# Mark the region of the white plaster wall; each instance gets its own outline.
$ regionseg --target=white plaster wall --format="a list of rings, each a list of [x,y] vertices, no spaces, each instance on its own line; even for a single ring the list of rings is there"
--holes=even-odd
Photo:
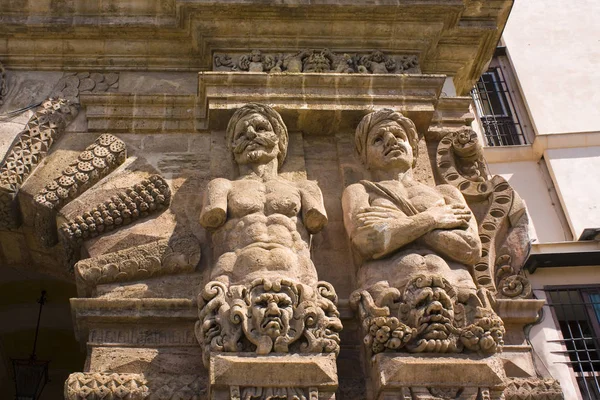
[[[530,219],[530,235],[532,239],[537,239],[537,243],[544,243],[565,241],[565,236],[563,228],[558,217],[556,207],[561,205],[553,205],[549,195],[548,188],[538,164],[533,161],[522,161],[524,162],[501,163],[488,164],[491,174],[495,175],[499,175],[506,179],[526,203],[528,212]]]
[[[533,122],[538,134],[577,132],[600,131],[600,124],[597,117],[600,106],[600,36],[600,0],[520,0],[515,2],[503,34],[503,39],[506,45]]]
[[[585,228],[600,228],[600,145],[595,147],[556,149],[549,149],[544,152],[544,156],[547,161],[548,168],[556,185],[557,191],[563,205],[567,219],[576,240]]]
[[[529,337],[534,350],[553,378],[559,380],[565,395],[565,399],[581,399],[575,378],[571,370],[565,362],[569,359],[563,354],[557,353],[564,350],[562,343],[552,341],[563,339],[560,330],[554,320],[551,307],[545,304],[541,321],[532,327]],[[597,266],[593,267],[571,267],[538,269],[535,274],[528,274],[529,280],[532,285],[535,297],[546,300],[544,289],[545,286],[588,285],[600,284],[600,277]]]

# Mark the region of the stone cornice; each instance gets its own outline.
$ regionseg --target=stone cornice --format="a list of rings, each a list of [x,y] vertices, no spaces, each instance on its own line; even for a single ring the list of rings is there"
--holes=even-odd
[[[499,0],[482,2],[454,0],[360,2],[352,1],[299,1],[273,5],[257,4],[253,1],[181,1],[137,3],[130,0],[121,2],[112,8],[102,8],[102,4],[57,8],[23,5],[4,8],[0,18],[0,58],[9,69],[129,70],[147,70],[194,71],[211,69],[214,51],[248,50],[255,48],[267,51],[299,50],[305,48],[328,48],[342,52],[379,49],[391,53],[408,53],[418,55],[424,72],[454,75],[458,93],[466,93],[493,53],[512,4],[512,0]]]

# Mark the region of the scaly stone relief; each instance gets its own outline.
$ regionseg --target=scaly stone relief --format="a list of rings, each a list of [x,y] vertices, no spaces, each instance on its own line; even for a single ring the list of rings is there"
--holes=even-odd
[[[387,55],[380,51],[375,51],[366,54],[348,53],[336,53],[326,49],[320,50],[303,50],[293,53],[264,53],[259,50],[253,50],[249,53],[243,54],[235,54],[215,53],[213,60],[213,71],[241,71],[278,73],[282,72],[293,73],[345,73],[386,74],[420,73],[417,55]]]
[[[76,116],[78,109],[66,100],[50,98],[42,103],[37,109],[11,147],[0,166],[0,229],[12,229],[20,226],[21,220],[16,199],[19,190],[24,182],[45,157],[57,139],[61,136],[69,122]]]
[[[428,186],[414,179],[412,171],[416,164],[419,138],[415,125],[411,120],[392,110],[384,109],[366,115],[356,129],[355,144],[358,155],[373,177],[373,181],[363,180],[346,188],[343,195],[344,223],[357,257],[361,263],[357,278],[359,290],[353,294],[353,303],[359,310],[370,352],[377,353],[387,349],[438,353],[459,352],[465,349],[485,353],[493,353],[501,350],[504,331],[503,323],[492,308],[494,297],[484,288],[478,287],[469,272],[480,259],[482,246],[478,233],[477,221],[459,190],[450,185]]]
[[[113,135],[104,134],[99,137],[78,156],[77,160],[72,163],[63,171],[61,175],[49,183],[35,196],[34,201],[38,205],[35,222],[37,237],[40,243],[47,247],[55,245],[58,241],[56,226],[56,212],[69,202],[77,197],[113,171],[126,160],[127,154],[125,143]]]
[[[520,272],[519,260],[523,258],[528,243],[508,244],[507,239],[511,231],[515,231],[527,239],[527,218],[524,204],[506,180],[498,176],[491,177],[486,167],[481,146],[478,141],[477,135],[471,128],[465,127],[452,132],[448,132],[439,142],[437,147],[436,164],[439,175],[442,181],[459,189],[471,207],[485,207],[485,212],[480,214],[478,225],[479,236],[482,244],[481,258],[475,263],[473,272],[474,278],[478,285],[486,288],[501,298],[531,298],[530,286],[527,280]]]
[[[119,86],[119,74],[113,72],[107,73],[91,72],[70,72],[64,74],[63,78],[60,79],[54,89],[57,94],[57,96],[68,100],[75,104],[79,103],[79,96],[82,94],[96,93],[113,92],[117,90]]]
[[[229,122],[226,134],[227,143],[239,172],[239,178],[233,181],[222,178],[212,179],[205,192],[200,223],[211,232],[214,262],[210,274],[211,280],[198,297],[199,315],[196,332],[199,341],[204,348],[204,358],[207,363],[211,352],[252,352],[263,355],[273,352],[300,352],[317,353],[338,351],[341,326],[336,307],[337,296],[332,286],[323,282],[318,282],[316,269],[310,257],[310,235],[318,232],[328,223],[320,189],[313,181],[292,182],[279,176],[278,171],[286,158],[288,139],[287,129],[280,115],[270,107],[258,104],[247,104],[236,111]]]
[[[88,211],[62,224],[59,229],[59,239],[63,245],[66,253],[66,264],[70,270],[79,259],[79,249],[83,241],[128,225],[140,219],[164,210],[170,205],[171,193],[170,189],[164,178],[158,175],[152,175],[122,192],[112,196],[104,202],[93,207]]]
[[[81,296],[90,297],[97,285],[101,284],[145,279],[150,277],[171,274],[193,272],[198,264],[201,256],[200,245],[195,236],[190,235],[186,236],[176,236],[153,243],[137,246],[112,253],[104,254],[98,257],[85,259],[75,263],[75,273],[78,289]]]

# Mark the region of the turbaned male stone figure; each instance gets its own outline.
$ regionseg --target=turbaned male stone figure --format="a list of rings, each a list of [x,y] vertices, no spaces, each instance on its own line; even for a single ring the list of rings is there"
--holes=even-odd
[[[310,234],[319,232],[327,222],[321,191],[314,181],[291,182],[279,176],[277,171],[285,159],[288,141],[287,129],[280,115],[269,106],[258,104],[247,104],[236,111],[230,119],[226,133],[227,144],[239,169],[239,178],[233,181],[222,178],[212,179],[206,190],[199,222],[212,233],[214,265],[211,270],[211,280],[199,296],[199,321],[196,327],[196,334],[204,349],[204,359],[207,364],[210,352],[253,352],[258,354],[298,352],[311,353],[338,352],[340,323],[336,305],[337,297],[332,286],[324,282],[318,282],[316,269],[310,258]]]
[[[488,295],[478,290],[468,269],[480,258],[481,247],[475,219],[459,190],[449,184],[430,187],[413,179],[413,170],[417,157],[419,139],[415,125],[411,120],[392,110],[384,109],[366,115],[356,129],[355,144],[358,155],[373,177],[374,181],[365,180],[347,187],[343,195],[344,223],[354,249],[361,263],[357,278],[359,290],[354,295],[354,303],[362,301],[363,319],[367,320],[367,342],[374,353],[404,347],[413,352],[459,352],[465,346],[474,350],[492,352],[501,345],[503,329],[500,321],[488,304]],[[474,315],[471,311],[480,311],[493,319],[494,327],[473,326],[480,318],[473,318],[465,323],[465,314]],[[390,314],[384,325],[377,308],[397,305],[401,298],[397,317]]]

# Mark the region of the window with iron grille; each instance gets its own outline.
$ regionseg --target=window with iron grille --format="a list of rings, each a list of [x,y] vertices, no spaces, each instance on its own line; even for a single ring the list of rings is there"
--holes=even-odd
[[[472,96],[474,100],[476,111],[480,119],[486,141],[488,146],[496,146],[523,145],[527,143],[516,105],[511,92],[509,83],[505,77],[502,66],[508,65],[508,61],[503,62],[498,55],[492,62],[490,69],[481,76],[472,91]]]
[[[549,305],[553,308],[555,317],[560,327],[563,339],[559,340],[564,346],[562,353],[568,356],[568,362],[573,370],[583,398],[591,400],[600,399],[600,342],[599,338],[600,330],[600,287],[592,287],[546,288]]]

